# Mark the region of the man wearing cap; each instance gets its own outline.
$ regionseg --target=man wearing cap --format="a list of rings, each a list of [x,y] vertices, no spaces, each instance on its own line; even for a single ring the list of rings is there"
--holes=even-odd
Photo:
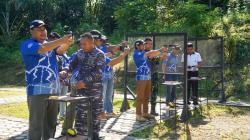
[[[21,52],[25,66],[26,72],[25,70],[26,77],[28,105],[29,111],[29,121],[28,140],[39,140],[43,139],[46,140],[54,137],[56,126],[57,114],[58,104],[52,101],[45,103],[45,99],[49,98],[52,95],[58,95],[60,88],[58,69],[56,57],[57,54],[63,54],[69,47],[73,41],[72,35],[66,35],[60,39],[54,41],[48,42],[46,41],[47,37],[47,32],[44,21],[39,20],[35,20],[30,23],[30,28],[31,38],[26,40],[22,42],[21,47]]]
[[[103,52],[95,47],[94,43],[94,39],[90,33],[86,33],[82,35],[81,36],[80,44],[82,49],[80,49],[70,63],[69,71],[74,71],[77,67],[79,68],[79,72],[77,76],[77,84],[76,82],[77,94],[79,96],[88,96],[93,97],[89,99],[93,102],[91,107],[92,109],[92,115],[93,117],[92,122],[90,122],[93,126],[93,139],[95,140],[99,140],[100,122],[98,118],[102,110],[102,71],[105,65],[105,57]],[[75,127],[79,135],[87,135],[87,107],[86,102],[83,102],[76,105],[76,116]]]
[[[100,32],[96,30],[93,30],[89,33],[91,33],[95,40],[95,44],[97,47],[98,48],[103,51],[106,57],[106,65],[104,69],[103,70],[103,76],[102,80],[103,90],[103,111],[100,116],[100,119],[107,119],[107,117],[116,117],[116,115],[113,111],[112,96],[113,98],[114,88],[114,74],[113,67],[117,64],[121,62],[128,54],[130,50],[129,48],[125,48],[124,51],[119,57],[111,59],[113,53],[117,51],[113,49],[109,50],[111,48],[104,43],[107,39],[106,36],[102,35],[101,34]],[[111,51],[115,51],[113,52],[111,54]],[[124,45],[127,45],[125,42]],[[119,47],[114,47],[117,48]]]
[[[178,56],[178,55],[180,48],[178,45],[169,45],[169,49],[170,47],[172,50],[172,51],[168,56],[163,62],[162,66],[162,70],[165,76],[165,81],[175,81],[177,80],[177,76],[176,74],[172,74],[177,72]],[[175,107],[174,101],[176,98],[176,86],[167,86],[166,99],[166,104],[171,107]]]
[[[202,61],[201,56],[199,53],[194,51],[193,45],[192,43],[188,43],[187,46],[187,67],[188,81],[187,85],[188,87],[187,91],[188,95],[187,94],[188,104],[191,104],[190,99],[190,91],[192,87],[192,93],[193,103],[194,105],[198,105],[198,81],[196,80],[191,80],[192,77],[198,77],[199,75],[198,71],[201,66]],[[184,55],[182,55],[182,60],[180,61],[184,62]]]
[[[157,56],[159,56],[163,53],[166,53],[167,49],[166,48],[162,48],[158,50],[153,50],[146,52],[145,51],[145,43],[144,41],[139,39],[135,43],[135,50],[133,55],[133,59],[135,63],[137,69],[136,74],[136,91],[137,95],[136,100],[136,120],[139,121],[145,121],[146,119],[150,119],[155,117],[148,113],[148,105],[149,97],[151,93],[151,69],[150,64],[148,60]]]

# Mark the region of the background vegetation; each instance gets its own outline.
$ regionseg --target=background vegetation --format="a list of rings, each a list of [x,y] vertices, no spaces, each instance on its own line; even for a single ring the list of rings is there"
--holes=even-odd
[[[96,29],[100,30],[108,36],[111,43],[116,43],[123,39],[125,32],[187,32],[190,37],[199,36],[208,37],[219,36],[223,36],[225,40],[224,46],[225,50],[225,78],[226,80],[225,89],[227,97],[234,96],[243,96],[249,93],[250,89],[250,75],[249,71],[250,53],[249,41],[250,35],[250,3],[246,0],[59,0],[0,0],[0,70],[1,74],[0,79],[0,85],[24,85],[24,74],[21,56],[19,50],[19,45],[22,40],[29,37],[28,23],[34,19],[42,19],[48,24],[48,31],[56,31],[62,34],[67,31],[72,30],[77,38],[82,33],[89,30]]]

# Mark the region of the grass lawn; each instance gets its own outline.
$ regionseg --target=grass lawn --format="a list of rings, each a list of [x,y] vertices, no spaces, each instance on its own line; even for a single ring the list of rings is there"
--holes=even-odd
[[[205,105],[202,109],[203,114],[201,116],[201,111],[200,109],[192,111],[192,115],[187,124],[177,122],[177,133],[175,133],[175,124],[174,119],[168,120],[166,121],[147,128],[141,131],[130,134],[133,136],[142,138],[159,139],[188,139],[186,140],[196,139],[244,139],[242,140],[249,138],[250,134],[249,130],[250,126],[250,108],[236,107],[222,106],[211,104],[207,107]]]
[[[13,96],[26,96],[26,93],[24,89],[24,91],[20,91],[16,90],[18,91],[12,90],[11,91],[5,90],[0,90],[0,98],[8,97]]]
[[[23,103],[15,103],[0,105],[0,115],[9,116],[13,117],[20,118],[28,119],[28,112],[27,103],[25,102],[21,102]]]
[[[27,103],[25,102],[21,102],[23,103],[14,103],[2,105],[0,105],[0,115],[10,116],[18,118],[21,118],[28,119],[28,112]],[[114,112],[119,112],[120,110],[120,108],[122,104],[122,99],[117,99],[115,98],[113,103],[114,107]],[[130,107],[133,107],[133,101],[129,101],[130,105]]]

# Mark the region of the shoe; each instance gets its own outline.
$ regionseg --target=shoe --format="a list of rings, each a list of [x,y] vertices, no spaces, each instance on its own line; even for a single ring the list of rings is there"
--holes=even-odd
[[[147,120],[143,117],[139,115],[136,115],[136,121],[143,122]]]
[[[117,114],[113,112],[114,113],[109,113],[108,112],[107,117],[116,118],[117,116]]]
[[[160,115],[154,111],[151,111],[150,114],[156,116]]]
[[[154,119],[156,117],[150,114],[145,114],[144,113],[143,118],[150,119]]]
[[[107,114],[104,112],[102,112],[99,116],[98,118],[101,120],[107,120]]]

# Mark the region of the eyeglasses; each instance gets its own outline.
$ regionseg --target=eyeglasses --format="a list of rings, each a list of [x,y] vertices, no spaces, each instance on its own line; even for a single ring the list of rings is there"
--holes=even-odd
[[[44,26],[40,26],[42,27],[37,27],[32,29],[36,29],[38,31],[45,31],[46,29],[46,27]]]

